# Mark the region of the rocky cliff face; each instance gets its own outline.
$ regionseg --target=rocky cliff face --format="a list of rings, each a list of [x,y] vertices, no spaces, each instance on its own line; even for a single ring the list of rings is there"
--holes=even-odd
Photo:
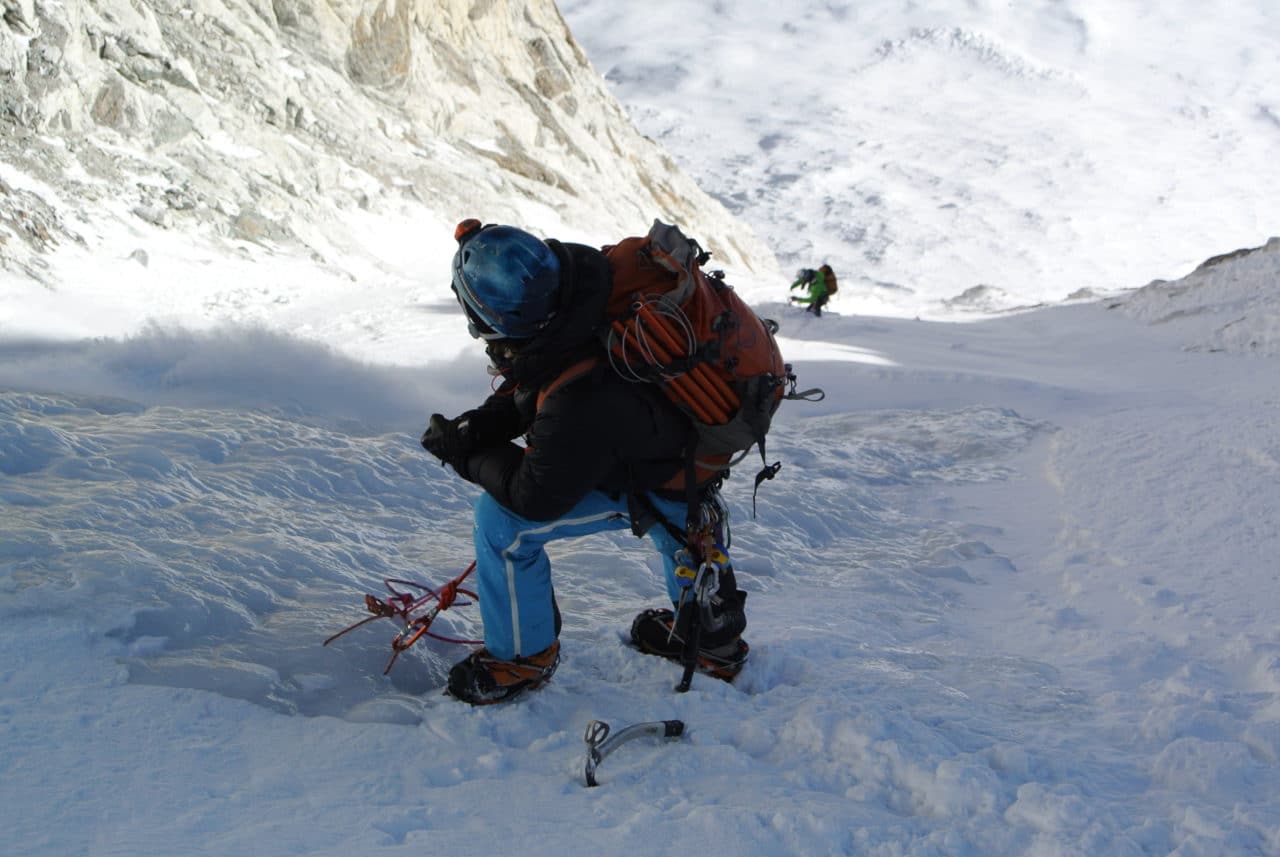
[[[0,0],[0,261],[5,269],[57,286],[49,255],[70,242],[91,250],[102,218],[233,241],[306,248],[320,261],[341,236],[344,211],[422,212],[432,226],[473,215],[491,221],[563,224],[566,239],[600,242],[644,230],[655,216],[682,223],[715,251],[719,263],[762,273],[774,270],[773,254],[680,171],[663,151],[636,132],[576,44],[551,0]]]

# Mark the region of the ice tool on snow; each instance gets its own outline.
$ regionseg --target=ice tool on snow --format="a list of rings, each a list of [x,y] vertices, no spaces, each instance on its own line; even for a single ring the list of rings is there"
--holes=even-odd
[[[587,725],[584,737],[587,748],[584,776],[587,788],[599,785],[595,775],[598,766],[605,757],[622,744],[639,737],[648,736],[667,738],[680,738],[684,733],[685,723],[680,720],[653,721],[633,724],[612,732],[608,723],[593,719]]]

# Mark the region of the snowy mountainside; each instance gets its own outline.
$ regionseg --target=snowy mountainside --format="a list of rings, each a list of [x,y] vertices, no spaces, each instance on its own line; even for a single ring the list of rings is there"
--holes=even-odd
[[[1152,324],[1179,324],[1197,329],[1195,341],[1189,347],[1204,350],[1276,356],[1280,353],[1280,307],[1275,294],[1280,283],[1280,238],[1273,238],[1262,247],[1242,249],[1211,258],[1187,276],[1175,282],[1156,281],[1111,303],[1137,318]]]
[[[850,289],[819,319],[786,304],[775,272],[747,278],[742,291],[781,326],[783,354],[824,401],[784,404],[769,435],[769,457],[784,465],[753,502],[750,458],[726,484],[737,576],[748,597],[750,662],[733,686],[699,677],[687,695],[672,692],[679,669],[627,646],[631,617],[664,601],[657,556],[625,532],[551,546],[564,656],[553,682],[511,705],[472,710],[438,692],[466,645],[422,641],[383,676],[396,626],[382,619],[323,646],[390,577],[440,585],[469,561],[476,491],[417,445],[426,415],[474,407],[491,380],[446,285],[453,218],[466,214],[520,219],[542,234],[601,242],[626,229],[635,198],[626,137],[593,101],[547,4],[506,2],[8,0],[0,13],[0,708],[0,797],[9,849],[28,857],[192,853],[207,857],[395,857],[521,850],[525,857],[590,855],[1280,857],[1280,598],[1273,558],[1280,555],[1276,243],[1212,259],[1191,275],[1116,294],[1180,260],[1247,244],[1210,236],[1268,225],[1269,68],[1266,2],[1209,18],[1187,0],[1102,6],[1076,0],[1025,4],[742,2],[629,6],[585,0],[596,35],[630,34],[611,76],[643,95],[662,79],[694,113],[709,99],[723,139],[696,150],[714,189],[802,259],[826,244],[854,252]],[[583,787],[584,726],[671,718],[689,726],[680,741],[636,741],[606,760],[597,790]],[[769,61],[801,40],[813,60],[874,58],[855,85],[812,97],[810,64]],[[1112,296],[1030,311],[992,312],[1034,302],[1047,274]],[[795,117],[817,103],[867,137],[852,155]],[[946,304],[952,323],[848,310],[865,285],[900,309]],[[1153,172],[1102,154],[1130,147],[1130,119],[1142,120]],[[435,627],[460,639],[480,633],[475,608],[458,604]],[[1082,121],[1071,109],[1117,89],[1121,97]],[[599,194],[574,198],[557,176],[600,183]],[[759,105],[745,110],[724,95],[745,80]],[[799,166],[844,190],[815,193]],[[689,51],[676,65],[644,49]],[[558,90],[558,69],[586,89]]]
[[[1207,15],[1196,0],[1100,4],[1086,0],[861,2],[742,0],[732,3],[661,0],[622,8],[609,0],[566,0],[560,5],[577,37],[643,132],[659,140],[694,177],[769,241],[787,271],[828,260],[842,277],[837,309],[871,315],[952,318],[965,307],[946,303],[977,287],[987,294],[978,311],[1023,307],[1124,288],[1158,277],[1176,280],[1221,248],[1257,244],[1274,234],[1279,219],[1277,146],[1280,11],[1270,0],[1241,0]]]
[[[277,323],[278,303],[311,310],[362,290],[377,300],[413,306],[446,268],[454,223],[467,216],[539,228],[557,237],[596,244],[645,231],[655,216],[684,224],[728,264],[769,277],[775,270],[772,252],[681,172],[658,146],[637,132],[583,55],[551,0],[419,0],[374,5],[323,0],[56,3],[14,0],[0,24],[0,323],[10,330],[32,332],[55,326],[54,316],[86,335],[119,335],[136,329],[139,314],[204,326],[227,320]],[[310,331],[317,339],[353,340],[364,321],[343,308],[342,333]],[[56,293],[74,288],[80,296],[71,306],[57,306]],[[247,282],[276,279],[279,290],[256,289]]]

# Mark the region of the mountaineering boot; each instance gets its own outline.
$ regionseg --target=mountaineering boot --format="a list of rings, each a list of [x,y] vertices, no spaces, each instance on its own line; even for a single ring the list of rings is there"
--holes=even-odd
[[[745,593],[738,591],[734,599],[723,608],[701,631],[696,669],[702,673],[731,682],[740,673],[747,660],[750,646],[740,637],[747,623],[742,605],[745,600]],[[661,608],[643,610],[634,620],[631,629],[631,640],[640,651],[680,662],[683,654],[684,638],[675,630],[676,616],[673,610]],[[691,605],[685,609],[698,609]]]
[[[514,697],[526,690],[538,687],[551,678],[559,662],[559,640],[541,652],[525,658],[518,657],[513,660],[499,660],[482,647],[451,668],[447,685],[447,693],[460,700],[475,705],[486,705],[500,702]]]

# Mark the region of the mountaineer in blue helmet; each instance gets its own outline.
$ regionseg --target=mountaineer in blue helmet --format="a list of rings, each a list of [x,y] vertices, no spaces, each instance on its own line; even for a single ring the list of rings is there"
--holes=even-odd
[[[452,287],[474,337],[483,341],[500,386],[483,404],[452,419],[434,413],[420,443],[463,478],[485,489],[475,504],[476,575],[485,645],[450,669],[448,693],[475,706],[503,701],[549,680],[560,660],[560,621],[545,546],[549,541],[622,528],[650,536],[663,558],[669,598],[679,592],[675,557],[684,546],[665,526],[652,526],[658,515],[672,521],[684,521],[687,497],[665,495],[658,489],[684,467],[691,421],[652,384],[629,383],[598,358],[613,274],[608,259],[597,248],[538,238],[518,228],[466,220],[454,233],[459,245],[452,264]],[[744,599],[729,570],[720,582],[721,611],[714,627],[699,638],[703,671],[731,681],[746,659]],[[643,611],[632,624],[632,640],[646,653],[679,658],[684,641],[672,636],[671,610]]]

